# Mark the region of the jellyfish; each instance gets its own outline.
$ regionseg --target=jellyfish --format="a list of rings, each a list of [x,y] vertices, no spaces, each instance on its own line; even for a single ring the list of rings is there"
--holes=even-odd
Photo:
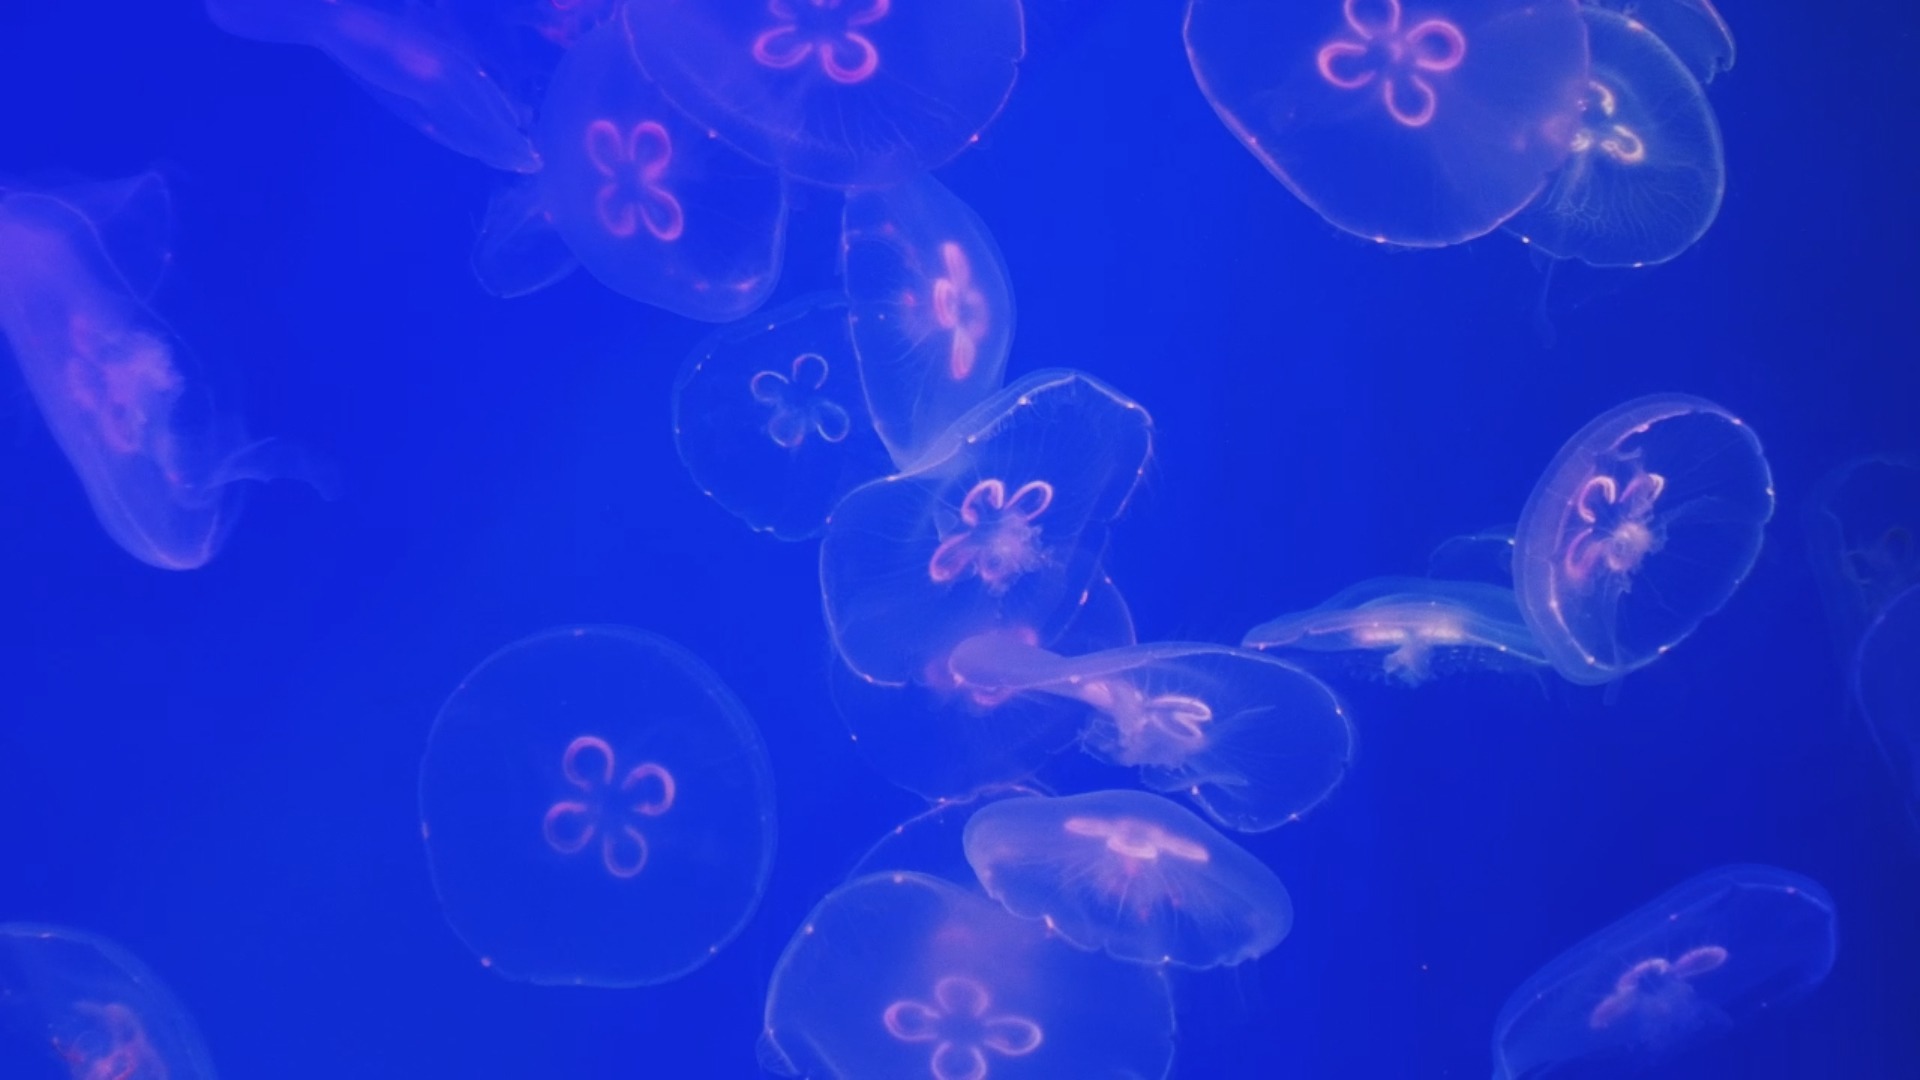
[[[624,8],[635,54],[648,73],[689,117],[755,158],[802,180],[835,187],[878,187],[896,184],[940,165],[968,147],[998,114],[1010,94],[1025,44],[1020,0],[951,0],[947,4],[895,3],[891,0],[636,0]]]
[[[165,986],[143,963],[116,945],[78,930],[42,925],[15,923],[0,926],[0,1074],[11,1078],[67,1076],[80,1080],[211,1080],[215,1072],[193,1020]]]
[[[1920,823],[1920,585],[1914,585],[1886,604],[1864,632],[1852,664],[1853,697],[1898,781],[1916,825]]]
[[[614,19],[590,33],[562,59],[542,104],[534,135],[545,165],[538,178],[541,205],[548,220],[589,273],[619,294],[691,318],[723,323],[744,316],[762,304],[777,283],[784,249],[787,209],[784,183],[774,171],[750,161],[674,110],[640,71],[627,47],[624,23]]]
[[[488,204],[472,253],[471,268],[484,291],[505,300],[536,293],[565,279],[581,265],[555,228],[541,200],[542,191],[537,177],[516,177],[497,187]]]
[[[1920,457],[1897,454],[1874,454],[1850,461],[1821,477],[1810,498],[1804,518],[1809,551],[1834,635],[1844,655],[1850,657],[1867,624],[1895,597],[1920,582]]]
[[[249,442],[187,347],[147,304],[169,259],[165,238],[170,205],[164,180],[151,172],[122,181],[42,192],[0,186],[0,328],[50,430],[78,476],[96,516],[109,536],[133,557],[158,569],[185,570],[201,567],[217,553],[242,509],[242,482],[307,475],[292,448],[271,440]]]
[[[1692,878],[1556,958],[1524,983],[1505,1003],[1492,1039],[1496,1080],[1542,1075],[1563,1068],[1587,1068],[1594,1075],[1619,1075],[1629,1068],[1644,1067],[1791,1003],[1818,987],[1834,962],[1834,906],[1822,886],[1804,877],[1770,866],[1725,866]]]
[[[859,877],[831,892],[812,910],[779,959],[767,989],[761,1063],[776,1074],[815,1078],[930,1078],[934,1080],[1034,1080],[1063,1077],[1132,1077],[1153,1080],[1169,1075],[1173,1051],[1174,1017],[1164,974],[1072,948],[1038,922],[1015,918],[987,897],[934,877],[898,871]]]
[[[1698,82],[1657,36],[1629,18],[1601,8],[1584,8],[1592,56],[1586,105],[1567,161],[1538,198],[1503,226],[1546,255],[1606,267],[1637,267],[1665,262],[1684,252],[1703,236],[1719,212],[1726,181],[1718,124]]]
[[[524,110],[511,100],[496,79],[428,9],[415,6],[398,13],[346,0],[206,0],[207,13],[216,26],[236,36],[270,43],[307,45],[321,50],[341,66],[391,113],[444,147],[506,172],[533,173],[542,163],[524,129]]]
[[[985,891],[1015,915],[1041,921],[1074,945],[1132,963],[1202,969],[1239,964],[1262,956],[1283,941],[1292,923],[1291,902],[1282,883],[1264,864],[1175,802],[1146,792],[1115,790],[1055,798],[1005,800],[980,809],[969,820],[963,836],[967,857]]]
[[[674,438],[682,460],[697,486],[751,527],[788,541],[817,535],[835,504],[855,486],[891,472],[890,460],[874,432],[862,395],[848,330],[846,302],[837,296],[816,295],[720,329],[695,349],[676,384],[673,401]]]
[[[1730,28],[1710,0],[1581,0],[1595,7],[1622,15],[1643,26],[1663,42],[1703,86],[1733,67],[1737,58],[1736,45]]]
[[[1758,439],[1744,422],[1711,402],[1683,395],[1659,394],[1628,401],[1590,422],[1563,447],[1531,493],[1515,534],[1515,588],[1523,616],[1547,658],[1562,676],[1582,685],[1609,682],[1656,660],[1724,605],[1753,566],[1775,503],[1771,475]]]
[[[889,830],[862,855],[845,877],[849,881],[876,873],[913,872],[977,891],[980,885],[965,855],[963,836],[966,823],[978,809],[1008,799],[1050,798],[1053,793],[1035,782],[1026,782],[987,787],[962,798],[939,799],[926,809]]]
[[[1143,785],[1158,792],[1184,792],[1217,824],[1244,832],[1266,831],[1296,820],[1331,796],[1350,766],[1354,751],[1354,730],[1339,702],[1323,683],[1297,668],[1257,652],[1205,644],[1160,642],[1067,656],[1037,648],[1004,632],[970,638],[954,650],[948,662],[957,680],[988,695],[1042,694],[1074,700],[1088,708],[1080,744],[1090,755],[1114,765],[1140,767]]]
[[[844,214],[842,269],[850,304],[853,338],[867,400],[878,432],[899,467],[909,469],[956,419],[1001,388],[1014,325],[1014,300],[997,244],[975,213],[938,182],[928,176],[894,188],[849,193]]]
[[[845,665],[866,681],[897,685],[928,677],[956,643],[996,628],[1031,632],[1034,644],[1048,648],[1077,613],[1077,604],[1097,575],[1108,523],[1121,514],[1151,455],[1151,419],[1142,407],[1084,373],[1052,370],[1035,373],[1003,390],[957,421],[913,471],[870,482],[851,492],[830,515],[820,548],[821,586],[830,635]]]
[[[1201,90],[1228,128],[1276,178],[1332,225],[1366,239],[1412,247],[1434,247],[1463,242],[1491,231],[1533,200],[1570,151],[1588,81],[1586,33],[1573,0],[1188,0],[1185,29],[1188,57]]]
[[[422,830],[435,886],[450,926],[482,963],[505,978],[529,983],[626,987],[664,983],[702,966],[737,934],[756,908],[771,866],[775,838],[771,768],[758,731],[734,694],[696,658],[663,639],[623,627],[553,629],[511,645],[481,663],[448,699],[435,722],[420,771]]]
[[[1512,589],[1496,584],[1416,578],[1382,578],[1350,586],[1314,608],[1278,617],[1249,630],[1242,643],[1245,647],[1292,655],[1327,654],[1379,664],[1380,673],[1407,686],[1416,686],[1441,673],[1480,668],[1526,668],[1546,665],[1546,658],[1523,619]]]

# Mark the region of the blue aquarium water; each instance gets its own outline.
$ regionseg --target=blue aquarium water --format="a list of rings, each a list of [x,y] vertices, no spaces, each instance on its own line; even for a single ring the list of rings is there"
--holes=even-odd
[[[1913,361],[1916,85],[1899,72],[1917,17],[1889,2],[1825,14],[1737,0],[480,0],[171,0],[0,6],[0,491],[6,623],[0,678],[0,1078],[806,1077],[815,1080],[1914,1078],[1920,1070],[1920,378]]]

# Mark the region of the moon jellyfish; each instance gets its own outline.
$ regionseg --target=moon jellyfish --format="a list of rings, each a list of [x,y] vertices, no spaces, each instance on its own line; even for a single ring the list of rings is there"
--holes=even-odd
[[[1656,660],[1724,605],[1755,563],[1774,504],[1771,474],[1757,438],[1744,422],[1710,401],[1667,393],[1639,398],[1608,411],[1588,424],[1563,447],[1536,486],[1523,511],[1516,534],[1515,583],[1521,611],[1548,659],[1563,676],[1576,683],[1597,684],[1613,680]]]
[[[989,787],[964,798],[939,800],[927,809],[890,830],[863,854],[846,876],[848,881],[875,873],[910,871],[971,889],[978,888],[978,881],[966,857],[963,842],[965,824],[978,809],[1003,800],[1050,797],[1051,793],[1031,783]]]
[[[815,296],[721,329],[696,348],[674,387],[673,420],[676,447],[696,485],[752,528],[788,541],[816,535],[836,503],[855,486],[890,472],[890,461],[874,433],[862,396],[848,328],[846,303],[838,297]]]
[[[1188,55],[1199,86],[1226,126],[1275,177],[1331,224],[1363,238],[1412,247],[1448,246],[1488,233],[1531,201],[1569,152],[1587,82],[1587,38],[1575,0],[1189,0],[1184,28]]]
[[[898,187],[849,193],[844,211],[842,269],[851,308],[852,331],[865,391],[877,431],[900,467],[911,467],[955,420],[1001,387],[1014,327],[1014,301],[999,250],[983,223],[962,201],[928,176]]]
[[[1296,820],[1329,797],[1347,773],[1354,753],[1354,731],[1338,700],[1325,685],[1303,671],[1257,652],[1205,644],[1155,643],[1066,656],[1036,648],[1007,633],[972,638],[954,650],[949,663],[956,678],[982,694],[1038,693],[1079,702],[1091,716],[1080,735],[1083,750],[1110,764],[1140,767],[1143,785],[1160,792],[1185,792],[1220,825],[1242,831],[1265,831]]]
[[[1051,1080],[1062,1077],[1165,1078],[1171,1069],[1175,1017],[1163,974],[1072,948],[1037,922],[1016,918],[986,897],[933,877],[896,871],[857,878],[826,896],[810,913],[781,956],[768,986],[760,1060],[773,1073],[818,1079],[915,1078],[938,1080]]]
[[[1897,595],[1920,582],[1920,457],[1880,453],[1852,460],[1825,475],[1815,486],[1805,517],[1809,552],[1832,627],[1844,654],[1850,655],[1867,624]]]
[[[1496,1080],[1549,1075],[1564,1069],[1586,1069],[1580,1075],[1614,1075],[1646,1066],[1797,1000],[1819,985],[1832,965],[1835,947],[1833,904],[1823,888],[1808,878],[1766,866],[1728,866],[1695,877],[1591,937],[1542,968],[1511,996],[1498,1019],[1493,1042]]]
[[[450,34],[432,21],[432,12],[415,6],[400,14],[342,0],[205,0],[208,14],[217,27],[236,36],[271,43],[307,45],[321,50],[341,66],[387,110],[441,145],[500,170],[532,174],[542,164],[523,128],[524,117],[490,72]]]
[[[518,177],[498,187],[489,201],[472,253],[471,268],[485,292],[505,300],[530,295],[560,282],[580,266],[578,260],[556,230],[541,200],[541,191],[537,177]]]
[[[1662,41],[1703,86],[1733,67],[1737,58],[1736,44],[1729,26],[1710,0],[1582,0],[1596,7],[1618,13],[1645,27]]]
[[[71,929],[16,923],[0,926],[0,1075],[17,1078],[68,1076],[80,1080],[211,1080],[215,1073],[191,1017],[155,975],[138,960],[110,942]]]
[[[821,587],[831,638],[849,669],[868,681],[895,685],[942,678],[926,674],[961,640],[996,628],[1028,632],[1039,647],[1049,647],[1078,612],[1078,602],[1095,579],[1106,539],[1106,525],[1122,512],[1151,454],[1151,419],[1142,407],[1084,373],[1054,370],[1035,373],[1000,392],[957,421],[935,449],[913,470],[858,487],[832,512],[821,546]]]
[[[663,639],[617,626],[546,631],[497,652],[469,674],[439,712],[421,767],[422,830],[434,882],[451,927],[487,967],[516,982],[624,987],[662,983],[699,968],[738,933],[758,904],[772,861],[775,837],[771,768],[758,731],[737,699],[699,660]]]
[[[1439,674],[1481,667],[1546,665],[1547,660],[1523,619],[1512,588],[1487,583],[1416,578],[1382,578],[1351,586],[1314,608],[1278,617],[1249,630],[1242,643],[1248,648],[1292,654],[1328,654],[1363,657],[1367,663],[1378,663],[1384,676],[1413,687]]]
[[[146,302],[170,256],[164,239],[170,202],[164,182],[153,173],[126,180],[47,193],[0,186],[0,328],[49,428],[79,478],[97,518],[110,537],[136,559],[161,569],[184,570],[201,567],[217,553],[242,508],[238,481],[271,479],[291,471],[272,441],[247,443],[235,418],[221,407],[188,348]]]
[[[1852,674],[1854,698],[1886,759],[1895,772],[1916,822],[1920,824],[1920,586],[1913,586],[1888,603],[1865,631],[1854,659]]]
[[[1702,237],[1718,215],[1726,182],[1719,126],[1698,82],[1659,39],[1638,23],[1610,11],[1588,7],[1582,12],[1588,25],[1592,59],[1586,103],[1567,161],[1539,197],[1504,226],[1548,256],[1608,267],[1634,267],[1665,262],[1681,254]]]
[[[938,4],[879,0],[636,0],[625,8],[633,49],[645,69],[689,116],[755,158],[806,181],[840,187],[891,185],[940,165],[970,145],[1005,105],[1025,46],[1020,0],[954,0]]]

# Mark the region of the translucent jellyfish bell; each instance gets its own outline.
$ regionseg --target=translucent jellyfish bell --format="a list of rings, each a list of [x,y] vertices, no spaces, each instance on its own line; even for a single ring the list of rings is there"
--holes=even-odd
[[[1920,586],[1914,586],[1888,603],[1865,631],[1855,655],[1852,671],[1853,695],[1886,759],[1894,771],[1916,822],[1920,824]]]
[[[647,71],[688,115],[755,158],[800,179],[837,187],[890,186],[942,164],[970,145],[999,112],[1011,91],[1025,44],[1020,0],[954,0],[939,4],[888,0],[632,0],[624,10],[635,54]]]
[[[1185,31],[1188,56],[1201,89],[1228,128],[1278,179],[1331,224],[1366,239],[1414,247],[1445,246],[1486,234],[1529,203],[1568,154],[1587,81],[1587,36],[1573,0],[1188,0]]]
[[[1156,1080],[1170,1073],[1175,1018],[1163,974],[1072,948],[1037,922],[1015,918],[990,899],[942,880],[911,873],[894,872],[857,878],[829,894],[810,913],[781,956],[767,990],[761,1064],[776,1074],[815,1078],[930,1078],[934,1080],[1052,1080],[1062,1077],[1133,1077]]]
[[[1835,948],[1833,904],[1823,888],[1808,878],[1766,866],[1728,866],[1695,877],[1591,937],[1541,969],[1509,997],[1496,1025],[1493,1042],[1496,1080],[1516,1080],[1567,1068],[1587,1068],[1581,1075],[1622,1075],[1790,1004],[1821,984],[1832,964]]]
[[[978,889],[978,882],[966,857],[962,838],[966,823],[981,807],[1009,799],[1052,797],[1052,793],[1033,783],[988,787],[963,798],[939,800],[925,810],[887,831],[855,864],[846,876],[849,881],[875,873],[915,872],[970,889]]]
[[[1362,658],[1389,678],[1413,686],[1450,671],[1502,666],[1525,667],[1546,665],[1546,657],[1524,621],[1512,589],[1495,584],[1415,578],[1386,578],[1366,581],[1343,590],[1313,609],[1277,617],[1250,630],[1242,641],[1245,647],[1289,655],[1330,654]]]
[[[1594,6],[1621,14],[1644,26],[1666,44],[1703,86],[1733,67],[1737,58],[1736,44],[1729,26],[1710,0],[1582,0]]]
[[[1014,299],[999,250],[983,223],[965,204],[929,176],[896,187],[849,193],[844,214],[842,268],[863,384],[878,432],[900,468],[910,468],[960,416],[1001,388],[1014,327]]]
[[[1047,799],[1012,799],[989,805],[974,813],[963,834],[967,856],[986,892],[1016,915],[1041,921],[1077,946],[1135,963],[1203,969],[1254,960],[1278,945],[1292,926],[1289,894],[1269,868],[1193,814],[1160,795],[1118,790]]]
[[[1656,660],[1726,602],[1753,566],[1775,503],[1770,471],[1756,436],[1744,422],[1710,401],[1670,393],[1635,399],[1602,414],[1565,444],[1535,488],[1523,511],[1516,536],[1515,586],[1522,613],[1549,661],[1565,678],[1584,685],[1608,682]]]
[[[510,299],[530,295],[558,283],[580,267],[579,261],[555,228],[543,200],[539,177],[516,177],[496,188],[483,217],[471,257],[471,269],[484,291],[499,298]]]
[[[1536,200],[1505,224],[1507,229],[1547,255],[1607,267],[1634,267],[1665,262],[1686,251],[1708,230],[1719,212],[1725,185],[1724,159],[1717,121],[1696,79],[1659,39],[1639,23],[1604,9],[1589,7],[1582,11],[1589,28],[1592,62],[1586,103],[1567,161]]]
[[[77,1080],[211,1080],[215,1073],[191,1017],[153,973],[137,959],[109,941],[71,929],[16,923],[0,926],[0,1074],[10,1078],[71,1077]]]
[[[915,470],[857,487],[833,510],[821,543],[821,586],[830,635],[847,666],[868,681],[898,685],[929,678],[957,642],[986,631],[1012,628],[1031,633],[1037,646],[1049,647],[1077,613],[1077,604],[1097,575],[1108,523],[1121,514],[1151,454],[1151,419],[1142,407],[1084,373],[1057,370],[1038,372],[1010,386],[963,417]]]
[[[698,659],[660,638],[620,627],[551,630],[506,647],[470,673],[440,711],[421,768],[422,829],[434,881],[449,923],[485,966],[514,981],[619,987],[659,984],[699,968],[736,935],[758,905],[771,864],[774,845],[773,775],[760,735],[738,700]]]
[[[1920,458],[1896,454],[1878,454],[1851,460],[1820,478],[1809,500],[1805,520],[1810,558],[1827,607],[1830,622],[1844,654],[1850,654],[1867,624],[1896,596],[1920,582]]]

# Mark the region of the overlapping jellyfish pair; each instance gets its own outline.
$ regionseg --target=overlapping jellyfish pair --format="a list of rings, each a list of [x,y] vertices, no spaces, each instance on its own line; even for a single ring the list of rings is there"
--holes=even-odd
[[[1664,656],[1728,601],[1755,563],[1775,504],[1771,473],[1757,438],[1744,422],[1716,404],[1690,396],[1662,394],[1632,400],[1595,418],[1563,447],[1532,491],[1512,539],[1512,584],[1403,578],[1363,583],[1308,611],[1281,616],[1249,631],[1245,646],[1293,655],[1327,654],[1375,656],[1385,674],[1412,685],[1449,669],[1487,664],[1546,665],[1576,684],[1600,684],[1620,678]]]
[[[49,1077],[60,1075],[96,1080],[209,1080],[216,1074],[193,1020],[165,986],[144,964],[115,944],[80,931],[44,925],[14,923],[0,926],[0,1075],[11,1077]]]
[[[169,191],[162,177],[149,173],[117,181],[40,191],[0,183],[0,329],[44,419],[77,475],[96,516],[109,536],[134,558],[160,569],[195,569],[215,556],[240,513],[244,481],[304,474],[293,452],[274,441],[250,442],[216,382],[150,304],[171,261]]]
[[[775,845],[772,770],[758,730],[733,693],[698,659],[657,636],[619,627],[555,629],[515,643],[486,660],[465,679],[439,712],[422,762],[420,784],[422,831],[435,886],[451,928],[486,967],[511,980],[550,985],[639,986],[669,981],[702,966],[737,934],[754,912],[765,887]]]
[[[1409,247],[1439,247],[1471,240],[1503,226],[1549,256],[1605,266],[1635,266],[1669,261],[1700,239],[1718,213],[1725,181],[1719,130],[1701,84],[1734,62],[1732,36],[1708,0],[1323,0],[1278,4],[1257,0],[1188,0],[1184,37],[1197,83],[1226,126],[1273,175],[1332,225],[1362,238]]]
[[[1714,869],[1685,882],[1558,957],[1521,985],[1504,1006],[1493,1033],[1494,1080],[1561,1075],[1625,1075],[1776,1012],[1816,989],[1831,969],[1836,947],[1834,906],[1823,887],[1803,876],[1767,866],[1743,865]]]

